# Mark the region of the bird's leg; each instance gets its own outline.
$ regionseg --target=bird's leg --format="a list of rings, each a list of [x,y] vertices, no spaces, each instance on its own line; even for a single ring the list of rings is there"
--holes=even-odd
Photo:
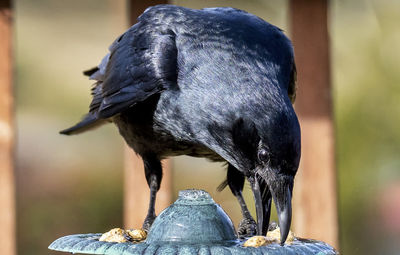
[[[144,164],[145,175],[148,185],[150,189],[150,198],[148,210],[147,215],[143,223],[142,229],[148,232],[155,218],[156,218],[155,209],[156,194],[160,187],[161,182],[162,178],[162,168],[160,160],[153,154],[147,154],[142,156]]]
[[[261,178],[258,181],[259,184],[262,201],[263,207],[263,219],[262,230],[261,235],[266,235],[269,227],[269,223],[271,211],[271,206],[272,198],[271,193],[268,186],[265,181]]]
[[[262,235],[264,223],[263,219],[264,217],[264,208],[262,200],[261,192],[259,182],[255,176],[254,175],[250,177],[248,177],[249,182],[250,182],[253,193],[253,195],[255,202],[256,213],[257,221],[257,233],[258,235]]]
[[[232,192],[237,199],[241,208],[243,218],[239,224],[238,229],[238,236],[242,238],[243,237],[247,237],[255,235],[257,231],[257,226],[247,207],[243,197],[242,192],[244,186],[245,176],[238,170],[233,166],[229,163],[227,174],[227,182]]]

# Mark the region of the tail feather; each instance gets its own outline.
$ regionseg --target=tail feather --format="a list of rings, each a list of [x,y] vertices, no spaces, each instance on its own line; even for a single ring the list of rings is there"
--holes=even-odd
[[[89,76],[89,77],[95,73],[95,72],[99,71],[99,69],[96,65],[96,67],[94,67],[90,69],[83,71],[83,73],[85,76]]]
[[[222,192],[228,185],[228,180],[226,179],[217,187],[217,191],[220,192]]]
[[[98,119],[94,114],[90,113],[89,112],[80,122],[73,126],[64,130],[63,130],[58,133],[65,135],[69,135],[78,134],[92,129],[100,126],[106,123],[108,121],[104,119]]]

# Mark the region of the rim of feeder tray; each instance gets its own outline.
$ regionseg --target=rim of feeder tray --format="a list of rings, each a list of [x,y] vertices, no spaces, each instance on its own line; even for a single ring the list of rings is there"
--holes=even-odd
[[[294,254],[304,255],[308,254],[329,255],[339,254],[332,247],[320,241],[299,239],[288,245],[281,246],[277,243],[259,247],[244,247],[242,243],[246,240],[238,240],[231,220],[219,205],[215,203],[209,194],[202,190],[185,190],[179,192],[179,196],[176,202],[163,211],[155,220],[150,230],[146,240],[140,243],[115,243],[99,241],[101,234],[81,234],[62,237],[53,242],[49,247],[49,249],[68,252],[86,254],[94,254],[113,255],[122,254],[126,255],[139,254],[256,254],[267,254],[271,255],[286,254]]]

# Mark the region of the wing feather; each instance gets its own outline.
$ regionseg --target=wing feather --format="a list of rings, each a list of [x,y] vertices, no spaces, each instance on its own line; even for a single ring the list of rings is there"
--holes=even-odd
[[[89,112],[83,120],[71,128],[67,129],[68,132],[60,131],[69,134],[77,133],[87,125],[94,126],[96,122],[112,117],[145,100],[154,94],[159,93],[173,85],[176,86],[177,78],[177,51],[175,43],[175,34],[164,24],[160,22],[156,15],[148,15],[145,13],[139,18],[139,22],[114,41],[109,48],[110,52],[103,58],[100,64],[96,67],[84,72],[84,74],[96,81],[92,89],[92,101],[89,108]]]

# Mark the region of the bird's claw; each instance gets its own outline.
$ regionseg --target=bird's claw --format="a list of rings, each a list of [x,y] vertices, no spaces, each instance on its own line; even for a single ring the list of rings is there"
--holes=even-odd
[[[257,225],[253,218],[243,218],[239,224],[237,233],[238,233],[239,238],[251,237],[257,234]]]
[[[150,215],[147,215],[147,216],[144,221],[142,227],[142,229],[146,231],[148,233],[150,228],[154,221],[156,217],[156,215],[154,214]]]

